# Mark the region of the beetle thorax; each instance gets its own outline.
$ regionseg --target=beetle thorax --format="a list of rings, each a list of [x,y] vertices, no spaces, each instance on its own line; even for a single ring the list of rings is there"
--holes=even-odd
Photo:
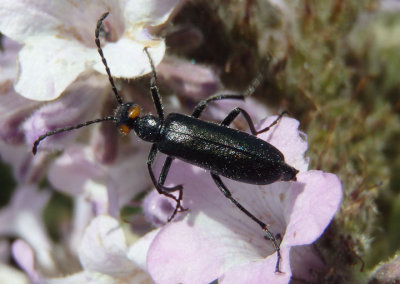
[[[139,138],[148,142],[158,142],[160,139],[160,133],[162,124],[159,118],[156,117],[152,115],[144,115],[146,116],[139,117],[134,121],[133,128]]]

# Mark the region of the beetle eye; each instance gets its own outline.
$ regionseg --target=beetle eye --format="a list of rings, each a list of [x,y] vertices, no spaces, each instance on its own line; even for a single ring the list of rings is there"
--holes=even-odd
[[[119,126],[119,129],[120,133],[125,134],[123,135],[127,135],[129,134],[131,129],[130,129],[128,125],[124,124],[123,124]]]
[[[128,111],[128,117],[131,119],[133,119],[139,116],[140,114],[140,109],[138,105],[134,105],[130,107]]]

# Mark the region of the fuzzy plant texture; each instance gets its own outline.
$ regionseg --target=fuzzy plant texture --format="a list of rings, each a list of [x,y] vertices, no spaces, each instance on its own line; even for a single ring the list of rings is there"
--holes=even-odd
[[[400,280],[400,163],[398,142],[400,138],[400,82],[398,74],[400,63],[400,2],[395,0],[300,0],[113,0],[93,1],[1,0],[0,8],[0,283],[336,283],[395,283]],[[121,137],[111,121],[52,136],[42,141],[35,157],[31,152],[33,141],[48,131],[111,115],[117,104],[94,40],[97,20],[106,12],[110,13],[100,29],[101,46],[123,101],[132,101],[141,106],[141,113],[156,113],[150,95],[151,65],[143,49],[147,46],[157,72],[157,82],[166,111],[190,114],[197,102],[214,94],[236,94],[246,92],[252,80],[261,74],[264,82],[245,100],[224,100],[210,104],[200,118],[220,123],[235,106],[247,110],[258,130],[270,125],[282,110],[290,112],[268,131],[257,136],[280,150],[288,164],[299,170],[296,181],[254,185],[223,179],[233,196],[253,214],[265,223],[278,240],[281,254],[280,272],[274,272],[278,253],[260,228],[222,195],[208,172],[179,160],[173,161],[165,186],[184,185],[182,207],[189,209],[168,222],[176,203],[158,194],[151,181],[146,164],[150,146],[132,134]],[[248,132],[247,122],[239,116],[230,126]],[[156,173],[160,171],[166,156],[160,155],[153,165]]]

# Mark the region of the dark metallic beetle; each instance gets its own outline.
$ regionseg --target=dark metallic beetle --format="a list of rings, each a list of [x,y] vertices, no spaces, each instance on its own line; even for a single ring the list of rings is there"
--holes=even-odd
[[[200,102],[195,108],[191,116],[176,113],[172,113],[165,117],[156,81],[157,78],[153,62],[146,47],[145,51],[152,67],[151,92],[158,116],[148,115],[140,116],[140,107],[132,103],[123,103],[116,88],[100,44],[99,35],[102,23],[109,13],[105,13],[98,21],[95,33],[95,41],[110,81],[114,93],[119,104],[113,115],[69,127],[62,128],[51,131],[41,136],[35,141],[32,151],[35,155],[39,142],[49,136],[62,132],[80,128],[91,124],[109,120],[114,121],[121,133],[128,134],[132,128],[139,138],[145,141],[153,143],[147,162],[148,169],[153,183],[159,193],[175,200],[177,204],[173,213],[168,221],[172,220],[177,212],[186,210],[181,206],[183,186],[179,185],[172,187],[164,186],[172,161],[176,158],[208,170],[216,184],[223,194],[251,219],[261,226],[266,233],[265,237],[273,242],[277,255],[276,271],[279,272],[280,250],[276,237],[268,230],[267,225],[253,215],[236,200],[221,180],[220,175],[236,181],[252,184],[264,185],[279,181],[295,181],[298,171],[285,163],[283,154],[272,145],[256,137],[255,135],[267,131],[280,120],[284,112],[269,126],[257,132],[248,113],[240,108],[234,108],[220,124],[203,121],[198,118],[210,102],[226,99],[243,99],[253,93],[255,88],[260,84],[261,78],[256,79],[245,94],[214,95]],[[227,127],[240,113],[244,116],[253,135]],[[168,156],[157,180],[151,166],[158,150]],[[178,198],[170,193],[179,191]]]

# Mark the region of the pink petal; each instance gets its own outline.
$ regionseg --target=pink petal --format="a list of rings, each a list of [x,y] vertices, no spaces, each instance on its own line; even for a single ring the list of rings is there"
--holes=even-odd
[[[278,124],[272,127],[269,131],[259,134],[258,137],[264,140],[273,145],[281,151],[284,155],[286,163],[295,168],[301,172],[307,170],[308,166],[308,159],[305,158],[304,155],[308,147],[306,138],[305,134],[299,131],[299,122],[292,118],[286,117],[282,117]],[[270,125],[277,117],[272,115],[262,122],[256,129],[262,129]]]
[[[213,281],[224,272],[224,265],[231,266],[224,263],[225,259],[224,251],[221,250],[219,245],[207,240],[207,232],[203,232],[195,230],[186,224],[179,222],[172,226],[166,225],[155,238],[149,249],[147,257],[147,264],[148,270],[153,280],[157,283],[209,283]],[[217,229],[222,229],[218,224],[210,224],[209,230],[213,232]]]
[[[93,154],[90,148],[78,145],[74,145],[66,149],[62,155],[57,159],[55,161],[53,165],[49,170],[49,179],[53,186],[59,190],[68,193],[66,194],[78,195],[84,192],[85,186],[89,180],[96,180],[101,181],[105,179],[104,174],[100,165],[93,161]]]
[[[17,74],[17,57],[20,49],[20,45],[5,36],[2,40],[4,51],[0,53],[0,64],[1,68],[0,77],[0,96],[1,100],[0,109],[0,138],[6,142],[14,145],[24,143],[24,138],[23,132],[20,126],[22,123],[38,105],[38,103],[24,98],[17,94],[14,89],[13,83],[15,82]]]
[[[280,269],[285,272],[279,273],[275,272],[275,266],[276,260],[275,255],[265,258],[267,259],[256,261],[249,261],[249,263],[244,265],[235,267],[229,270],[220,278],[219,283],[249,283],[247,284],[255,283],[253,284],[262,283],[272,283],[277,284],[282,283],[289,283],[291,276],[291,270],[289,262],[289,249],[286,248],[281,250],[282,260]]]
[[[48,202],[50,195],[50,191],[40,191],[33,186],[21,186],[16,189],[9,205],[0,211],[0,234],[4,234],[18,237],[29,243],[37,253],[37,259],[40,266],[50,270],[54,268],[54,262],[51,255],[51,246],[52,244],[42,221],[42,212],[44,207]]]
[[[116,160],[111,165],[104,165],[97,161],[91,147],[86,147],[75,145],[65,150],[63,154],[55,161],[49,172],[49,179],[56,188],[69,194],[77,195],[83,193],[85,190],[90,189],[90,185],[102,186],[105,188],[113,190],[113,194],[116,194],[118,206],[122,206],[129,202],[135,195],[146,188],[151,182],[147,174],[147,170],[145,163],[148,153],[147,147],[142,148],[137,146],[121,147],[120,152]]]
[[[90,80],[86,80],[81,82],[77,82],[69,87],[66,91],[64,96],[59,100],[47,104],[35,111],[27,121],[23,125],[27,142],[32,145],[39,136],[54,129],[72,126],[90,119],[98,112],[99,104],[99,94],[103,94],[103,88],[109,85],[105,77],[98,80],[93,78]],[[82,132],[80,130],[74,130],[51,136],[40,142],[38,149],[39,152],[42,148],[59,148],[63,149],[65,144],[60,142],[70,141]]]
[[[148,221],[155,227],[160,227],[166,224],[168,219],[174,212],[176,202],[171,199],[167,198],[163,195],[159,194],[156,190],[152,190],[145,198],[143,201],[143,208],[146,219]]]
[[[8,163],[12,166],[13,170],[14,179],[18,182],[22,184],[29,184],[38,182],[42,178],[45,173],[46,169],[45,167],[47,159],[46,160],[47,154],[45,153],[39,153],[34,157],[32,154],[31,150],[24,145],[19,146],[17,145],[10,145],[0,141],[0,151],[1,157],[3,161]]]
[[[217,90],[220,83],[214,71],[209,67],[198,64],[192,64],[191,62],[171,57],[165,59],[158,65],[157,69],[159,77],[170,87],[179,94],[193,98],[202,99],[214,94]]]
[[[314,283],[317,279],[314,277],[317,275],[325,275],[323,274],[326,270],[326,267],[320,253],[315,249],[313,245],[309,245],[307,246],[296,246],[291,248],[290,255],[290,264],[292,269],[292,273],[295,278],[304,280],[307,282]]]
[[[269,256],[276,261],[276,255],[270,241],[265,240],[263,232],[259,226],[253,222],[233,205],[220,193],[207,173],[200,169],[186,165],[181,162],[174,162],[171,168],[170,179],[177,183],[183,183],[185,187],[183,196],[184,202],[183,206],[189,208],[188,213],[182,213],[171,223],[162,228],[149,249],[147,266],[152,278],[157,282],[179,282],[183,283],[197,281],[201,283],[213,281],[231,268],[244,265],[255,260],[261,260]],[[250,185],[224,180],[234,196],[257,216],[262,216],[263,221],[273,225],[269,227],[273,233],[279,232],[283,233],[285,228],[281,226],[283,218],[283,213],[279,206],[274,207],[274,203],[279,203],[280,192],[286,192],[289,187],[289,183],[277,183],[284,187],[279,189],[277,184],[276,192],[261,190],[259,186]],[[182,270],[177,270],[181,263],[190,263],[190,271],[183,266]]]
[[[28,275],[30,279],[33,283],[40,283],[40,276],[37,272],[34,267],[34,256],[33,251],[29,245],[25,242],[21,240],[16,240],[12,245],[12,253],[15,260],[18,264]]]
[[[291,246],[308,244],[314,242],[324,231],[334,216],[340,204],[342,196],[342,189],[340,181],[336,175],[319,171],[307,171],[309,172],[297,174],[298,182],[292,184],[288,198],[288,208],[292,208],[287,213],[288,222],[287,229],[282,245],[287,245]]]

